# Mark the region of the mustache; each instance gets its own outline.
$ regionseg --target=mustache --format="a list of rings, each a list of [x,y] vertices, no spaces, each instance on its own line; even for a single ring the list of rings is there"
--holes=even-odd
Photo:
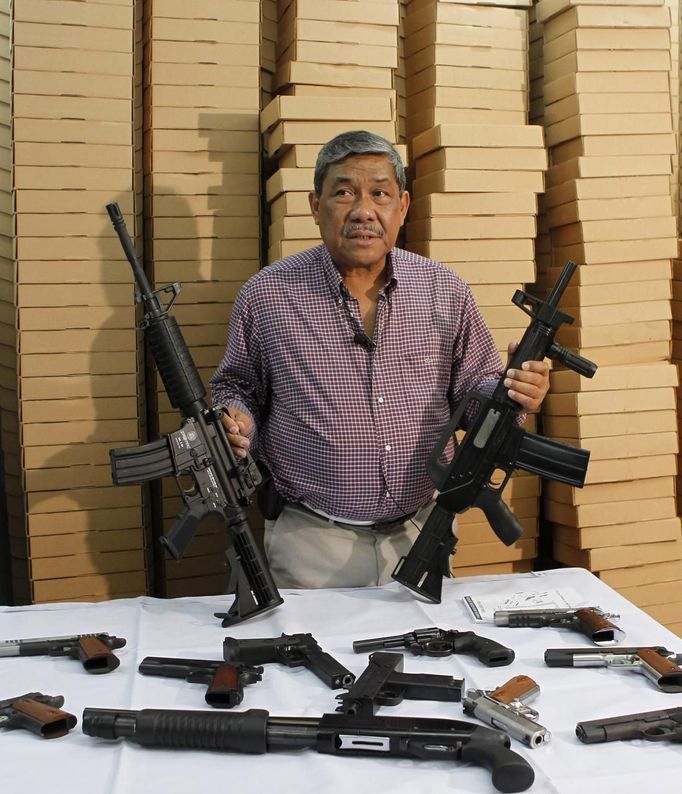
[[[342,231],[344,237],[348,237],[352,234],[359,232],[372,234],[381,237],[383,237],[384,232],[381,226],[373,224],[347,224]]]

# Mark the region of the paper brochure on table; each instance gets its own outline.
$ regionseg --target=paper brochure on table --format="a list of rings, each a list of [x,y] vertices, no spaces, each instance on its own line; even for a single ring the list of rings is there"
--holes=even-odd
[[[582,606],[593,606],[590,604],[586,604],[583,596],[576,590],[572,588],[564,588],[560,589],[546,589],[529,591],[523,590],[518,590],[505,594],[478,597],[464,596],[463,600],[471,616],[476,623],[493,622],[494,612],[498,610],[519,609],[535,609],[539,608],[556,609],[564,609]]]

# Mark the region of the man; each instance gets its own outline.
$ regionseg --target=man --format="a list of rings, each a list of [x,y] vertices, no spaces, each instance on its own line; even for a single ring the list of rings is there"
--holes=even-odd
[[[226,353],[212,380],[214,402],[228,405],[227,430],[235,453],[244,457],[248,449],[267,466],[285,505],[277,519],[265,521],[265,548],[276,583],[281,587],[365,586],[387,582],[400,557],[407,553],[430,511],[434,489],[425,468],[428,457],[462,395],[473,388],[490,394],[504,370],[490,334],[466,284],[443,265],[394,247],[409,206],[403,163],[391,143],[372,133],[361,131],[341,134],[324,146],[318,156],[310,205],[324,244],[273,263],[248,280],[234,304]],[[527,411],[537,410],[548,389],[548,364],[531,360],[520,370],[508,371],[505,382],[510,396]]]

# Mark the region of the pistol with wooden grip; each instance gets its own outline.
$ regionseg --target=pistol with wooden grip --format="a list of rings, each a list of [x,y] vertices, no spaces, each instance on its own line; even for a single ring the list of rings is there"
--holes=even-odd
[[[148,656],[143,659],[138,668],[139,672],[146,675],[184,679],[188,682],[206,684],[205,702],[216,708],[231,708],[241,703],[243,699],[245,685],[254,683],[262,679],[263,668],[212,660],[163,657]]]
[[[637,672],[642,674],[660,690],[667,693],[682,693],[682,669],[677,664],[682,661],[682,654],[676,654],[663,646],[621,647],[602,650],[595,648],[566,648],[546,649],[544,657],[546,665],[553,667],[604,667]]]
[[[494,690],[469,689],[462,701],[464,711],[493,727],[502,730],[531,748],[535,748],[549,741],[551,735],[549,731],[537,722],[539,713],[525,704],[540,693],[539,685],[531,678],[525,675],[517,675]]]
[[[61,737],[77,724],[77,719],[73,714],[60,710],[64,702],[64,697],[60,695],[56,696],[46,695],[39,692],[33,692],[0,701],[0,727],[14,729],[23,729],[48,739]]]
[[[0,657],[7,656],[32,656],[37,655],[60,656],[68,656],[81,662],[85,670],[91,674],[101,674],[111,672],[120,666],[120,660],[112,651],[126,645],[126,639],[110,635],[106,633],[94,633],[68,636],[20,639],[0,641]]]
[[[599,607],[590,607],[563,609],[545,609],[541,608],[498,610],[494,611],[494,623],[498,626],[505,626],[513,628],[525,627],[536,628],[548,627],[555,628],[568,628],[580,632],[592,640],[596,645],[603,646],[617,645],[625,636],[625,632],[612,622],[620,619],[619,615],[605,612]]]

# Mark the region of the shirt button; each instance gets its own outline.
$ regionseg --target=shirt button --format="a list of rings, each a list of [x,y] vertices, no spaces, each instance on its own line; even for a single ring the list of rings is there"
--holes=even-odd
[[[379,404],[383,404],[384,402],[384,398],[382,397],[378,397],[378,402]]]
[[[386,446],[385,444],[385,451],[391,451],[391,446],[387,444]]]

